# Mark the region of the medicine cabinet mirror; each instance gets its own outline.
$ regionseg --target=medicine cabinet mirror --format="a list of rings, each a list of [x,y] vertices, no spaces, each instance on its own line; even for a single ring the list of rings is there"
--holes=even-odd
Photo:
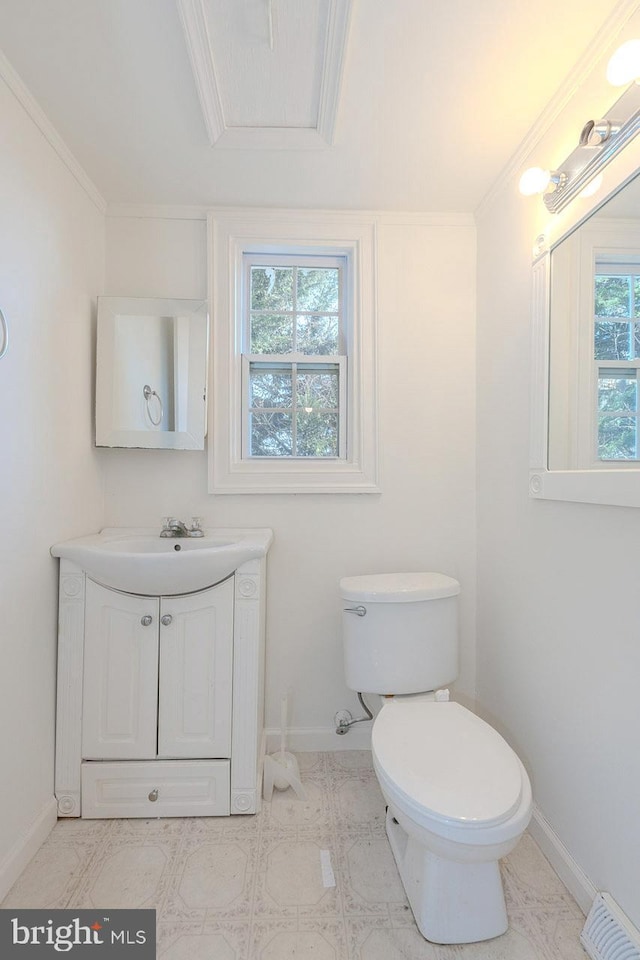
[[[530,495],[536,498],[565,500],[640,507],[640,175],[640,148],[636,140],[626,147],[607,170],[608,195],[599,201],[576,201],[572,214],[551,224],[542,253],[534,264],[534,292]]]
[[[98,297],[96,398],[96,446],[203,450],[206,425],[206,394],[208,319],[206,302],[199,300]]]

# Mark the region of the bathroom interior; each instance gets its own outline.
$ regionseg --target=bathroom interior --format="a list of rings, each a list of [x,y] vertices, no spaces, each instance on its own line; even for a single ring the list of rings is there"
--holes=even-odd
[[[580,432],[566,412],[580,398],[576,372],[556,361],[573,334],[548,330],[580,284],[560,286],[561,252],[585,221],[590,236],[624,221],[624,241],[606,240],[626,266],[640,260],[640,237],[634,241],[634,177],[640,168],[635,74],[614,88],[606,68],[618,48],[640,37],[640,2],[632,0],[549,3],[393,0],[0,0],[0,394],[2,457],[0,744],[0,902],[6,909],[153,907],[161,958],[353,960],[467,957],[473,960],[633,960],[640,955],[640,751],[640,632],[637,626],[638,454],[585,461]],[[93,590],[92,571],[63,545],[102,531],[141,532],[198,566],[191,518],[241,549],[231,569],[173,589],[137,587],[93,577],[116,590],[159,597],[235,581],[235,649],[243,622],[257,658],[228,682],[235,744],[249,712],[261,731],[248,747],[255,780],[243,782],[231,759],[231,806],[218,816],[85,813],[57,788],[66,756],[80,784],[79,716],[60,693],[83,686],[73,662],[61,660],[67,621],[64,576]],[[387,840],[385,806],[371,755],[372,727],[395,708],[372,690],[361,691],[377,718],[336,734],[337,715],[362,716],[357,688],[347,682],[344,658],[345,606],[363,604],[356,579],[435,571],[456,584],[458,664],[446,686],[455,702],[486,722],[521,762],[533,796],[528,831],[501,864],[509,930],[494,938],[426,938],[419,932]],[[343,287],[358,331],[342,403],[345,444],[323,463],[253,457],[240,440],[243,408],[234,280],[242,237],[261,237],[260,253],[306,248],[344,255],[356,279]],[[105,378],[98,320],[106,330],[109,310],[162,316],[183,300],[200,317],[208,312],[209,340],[198,348],[206,397],[206,438],[168,450],[137,439],[105,441],[96,389]],[[281,789],[260,803],[262,756],[280,751],[283,704],[287,751],[295,756],[303,790]],[[594,902],[618,941],[579,940]],[[539,167],[553,171],[545,193],[522,194],[522,172]],[[597,376],[636,379],[633,351]],[[158,411],[151,385],[145,408],[152,425]],[[163,539],[169,517],[187,525]]]

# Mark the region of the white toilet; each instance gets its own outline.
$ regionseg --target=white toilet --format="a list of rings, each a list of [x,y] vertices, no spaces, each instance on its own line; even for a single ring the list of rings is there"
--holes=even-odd
[[[373,725],[372,746],[374,767],[387,805],[387,832],[402,881],[420,931],[427,940],[442,944],[475,942],[502,935],[508,924],[498,861],[514,848],[531,818],[532,800],[528,776],[518,757],[494,729],[459,704],[449,701],[446,687],[458,674],[457,606],[459,582],[436,572],[347,577],[341,580],[346,684],[356,692],[385,694],[384,704]]]

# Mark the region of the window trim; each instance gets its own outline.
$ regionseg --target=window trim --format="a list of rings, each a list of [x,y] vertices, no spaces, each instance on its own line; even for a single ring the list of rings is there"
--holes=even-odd
[[[595,314],[593,307],[595,276],[610,272],[614,274],[621,271],[626,264],[630,273],[640,272],[637,250],[631,245],[626,224],[603,220],[585,229],[580,236],[578,293],[580,306],[576,311],[576,338],[577,348],[576,361],[578,386],[575,435],[578,469],[604,472],[613,469],[623,471],[638,470],[640,461],[636,459],[603,459],[598,456],[598,380],[600,368],[609,368],[629,365],[635,367],[637,361],[598,360],[594,358]],[[637,237],[637,226],[633,232]]]
[[[377,493],[380,489],[378,481],[376,315],[376,218],[369,215],[311,211],[245,210],[211,210],[208,215],[209,259],[209,283],[212,321],[211,326],[212,386],[210,390],[209,491],[216,494],[260,493]],[[243,458],[242,435],[243,344],[242,340],[243,272],[246,253],[285,255],[345,256],[348,266],[344,292],[345,314],[353,319],[345,325],[348,372],[346,387],[349,443],[345,459]]]

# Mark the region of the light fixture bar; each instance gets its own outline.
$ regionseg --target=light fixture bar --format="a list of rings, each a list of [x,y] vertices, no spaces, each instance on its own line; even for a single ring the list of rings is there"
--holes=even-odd
[[[602,143],[593,146],[579,145],[558,168],[562,173],[566,174],[566,180],[552,192],[543,195],[544,204],[551,213],[558,213],[577,196],[581,193],[593,178],[599,174],[624,147],[640,133],[640,86],[634,83],[625,91],[602,118],[596,121],[589,121],[582,130],[610,126],[611,133]]]

